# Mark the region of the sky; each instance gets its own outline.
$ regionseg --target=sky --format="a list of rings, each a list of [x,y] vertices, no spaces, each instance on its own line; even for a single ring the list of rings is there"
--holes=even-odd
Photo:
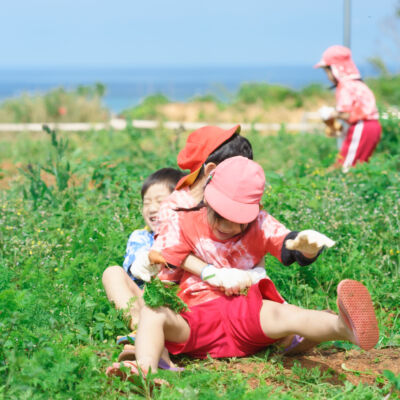
[[[318,61],[324,49],[330,45],[343,43],[343,0],[200,0],[78,0],[2,0],[0,16],[0,68],[59,67],[115,67],[182,66],[311,65]],[[351,46],[356,63],[365,63],[369,57],[378,56],[390,64],[398,63],[395,46],[390,46],[390,25],[397,0],[352,0]]]

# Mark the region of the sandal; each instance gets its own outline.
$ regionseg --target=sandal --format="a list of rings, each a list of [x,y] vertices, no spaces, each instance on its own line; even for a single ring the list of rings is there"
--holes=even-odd
[[[352,332],[355,338],[355,343],[361,348],[365,350],[370,350],[375,346],[379,339],[379,329],[373,306],[372,300],[367,288],[361,283],[357,281],[347,279],[340,282],[337,288],[338,297],[337,302],[340,316],[348,327]]]
[[[116,342],[118,344],[116,345],[125,344],[134,344],[135,342],[135,336],[131,335],[125,335],[127,336],[122,336],[118,338]]]

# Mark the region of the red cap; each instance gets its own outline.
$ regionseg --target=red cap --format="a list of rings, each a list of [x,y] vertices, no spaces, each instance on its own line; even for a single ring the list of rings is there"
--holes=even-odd
[[[240,133],[240,125],[237,125],[232,128],[227,130],[214,126],[205,126],[193,132],[188,136],[185,147],[178,153],[177,162],[181,169],[188,169],[192,172],[184,177],[176,184],[176,190],[186,184],[191,185],[197,177],[201,167],[212,152],[216,150],[221,145],[236,133]]]
[[[225,219],[237,223],[244,224],[249,223],[256,219],[260,209],[260,202],[264,191],[265,183],[265,177],[263,169],[258,163],[241,156],[237,156],[228,159],[219,164],[213,172],[210,182],[205,186],[204,196],[209,206]]]

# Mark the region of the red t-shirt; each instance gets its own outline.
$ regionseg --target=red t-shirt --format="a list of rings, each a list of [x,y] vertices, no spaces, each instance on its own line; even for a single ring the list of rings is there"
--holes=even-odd
[[[178,226],[178,212],[174,210],[181,208],[191,208],[196,206],[197,204],[196,200],[191,195],[189,187],[185,187],[181,189],[173,191],[164,201],[161,205],[157,216],[158,218],[158,224],[155,233],[155,241],[151,249],[159,252],[164,248],[174,245],[180,242],[180,236]]]
[[[264,211],[260,212],[256,220],[251,223],[244,233],[224,241],[217,239],[213,234],[207,219],[207,209],[205,207],[197,211],[183,212],[178,212],[179,243],[163,249],[162,254],[168,263],[179,267],[188,255],[192,253],[207,263],[211,264],[218,268],[236,268],[245,270],[251,269],[258,264],[264,255],[269,253],[281,261],[281,251],[284,239],[290,231],[282,224]],[[179,296],[190,306],[203,303],[221,296],[221,291],[205,282],[199,277],[185,271],[180,281],[181,290]]]
[[[197,205],[196,201],[191,195],[189,187],[185,187],[181,189],[173,191],[161,205],[158,214],[158,225],[155,234],[155,240],[152,246],[152,250],[160,252],[165,248],[179,244],[181,240],[178,220],[179,218],[176,209],[181,208],[191,208]],[[178,282],[182,276],[183,270],[173,270],[163,267],[158,275],[161,280],[165,280]]]

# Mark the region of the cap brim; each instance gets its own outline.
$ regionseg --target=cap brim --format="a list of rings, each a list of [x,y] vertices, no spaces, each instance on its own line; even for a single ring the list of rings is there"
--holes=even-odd
[[[175,187],[175,190],[177,190],[185,186],[192,185],[196,179],[199,174],[201,167],[199,168],[193,172],[181,178],[178,182]]]
[[[237,202],[231,199],[211,185],[207,185],[204,192],[205,199],[210,207],[224,218],[232,222],[240,224],[246,224],[255,220],[260,210],[259,204],[249,204]]]
[[[328,65],[322,60],[321,59],[318,63],[313,66],[313,68],[320,68],[325,67]]]

